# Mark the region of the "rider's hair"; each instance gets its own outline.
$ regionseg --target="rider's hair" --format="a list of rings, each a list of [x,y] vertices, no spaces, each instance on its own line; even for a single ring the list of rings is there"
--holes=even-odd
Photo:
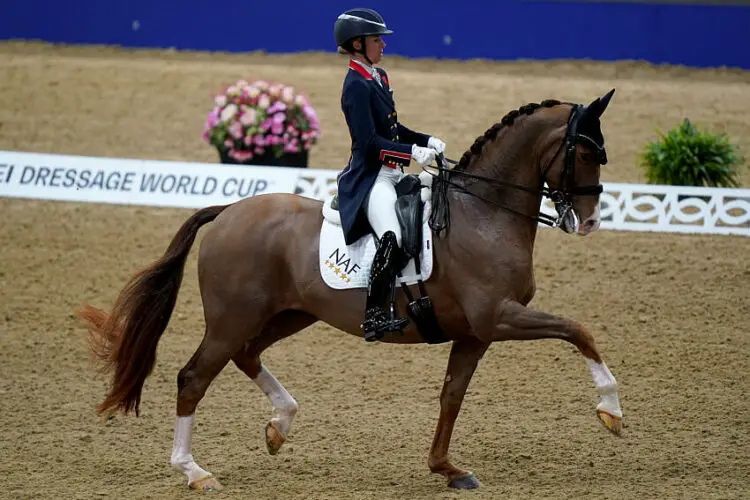
[[[464,153],[454,169],[463,170],[467,167],[473,156],[480,154],[482,149],[486,143],[495,139],[502,128],[506,126],[511,126],[516,118],[522,115],[530,115],[539,109],[552,107],[561,104],[561,101],[549,99],[545,100],[540,103],[530,103],[523,106],[516,110],[512,110],[503,117],[500,122],[496,123],[491,127],[482,135],[477,138],[469,150]]]
[[[354,41],[358,39],[358,36],[345,42],[338,47],[338,53],[344,55],[349,55],[349,56],[353,55],[357,52],[353,45]],[[364,37],[361,37],[361,42],[364,43]]]

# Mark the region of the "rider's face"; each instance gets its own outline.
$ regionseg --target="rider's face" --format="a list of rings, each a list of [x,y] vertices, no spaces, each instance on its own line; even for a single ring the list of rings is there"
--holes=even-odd
[[[382,37],[378,35],[379,36],[367,36],[365,39],[366,51],[365,49],[366,54],[369,59],[373,64],[377,64],[382,58],[383,51],[386,45]]]

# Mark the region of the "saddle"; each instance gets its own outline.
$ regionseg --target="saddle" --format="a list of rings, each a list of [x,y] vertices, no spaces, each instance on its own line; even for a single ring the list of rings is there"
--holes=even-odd
[[[397,198],[395,208],[402,235],[402,249],[410,260],[408,265],[398,273],[398,281],[408,300],[407,311],[421,335],[427,343],[434,344],[446,342],[447,340],[436,319],[433,306],[424,286],[424,280],[428,278],[432,267],[431,252],[423,256],[423,249],[431,250],[431,240],[426,221],[426,204],[429,212],[433,176],[423,171],[420,175],[406,174],[395,187]],[[324,223],[340,224],[338,198],[336,194],[323,205]],[[421,296],[415,298],[408,284],[417,284]],[[429,264],[426,270],[427,276],[423,275],[422,262]],[[371,258],[361,260],[363,266],[370,263]],[[413,261],[413,272],[404,275],[404,271],[410,269]],[[326,259],[321,265],[330,264],[330,259]],[[351,275],[347,274],[347,283]],[[321,255],[321,261],[326,256]],[[349,270],[349,265],[344,267]]]
[[[403,177],[395,187],[397,197],[395,209],[402,235],[402,249],[410,258],[414,259],[419,274],[419,259],[422,251],[424,206],[429,197],[432,178],[429,174],[425,176],[418,176],[411,173]],[[337,212],[339,207],[337,194],[334,194],[329,205],[331,211]],[[329,219],[335,219],[337,215],[333,215],[324,211],[324,216]],[[422,184],[425,179],[428,184]]]

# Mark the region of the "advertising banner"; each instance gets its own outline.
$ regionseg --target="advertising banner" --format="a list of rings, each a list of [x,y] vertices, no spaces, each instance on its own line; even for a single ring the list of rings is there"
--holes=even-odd
[[[70,201],[195,208],[218,204],[225,204],[263,193],[276,192],[294,193],[301,169],[287,168],[128,159],[38,154],[22,152],[0,151],[0,196]]]

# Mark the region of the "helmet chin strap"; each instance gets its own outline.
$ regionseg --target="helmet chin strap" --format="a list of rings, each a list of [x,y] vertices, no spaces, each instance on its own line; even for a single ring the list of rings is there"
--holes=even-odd
[[[360,36],[359,39],[361,43],[361,50],[357,51],[358,52],[363,55],[364,58],[371,67],[374,66],[372,62],[369,58],[366,53],[366,41],[365,36]]]

